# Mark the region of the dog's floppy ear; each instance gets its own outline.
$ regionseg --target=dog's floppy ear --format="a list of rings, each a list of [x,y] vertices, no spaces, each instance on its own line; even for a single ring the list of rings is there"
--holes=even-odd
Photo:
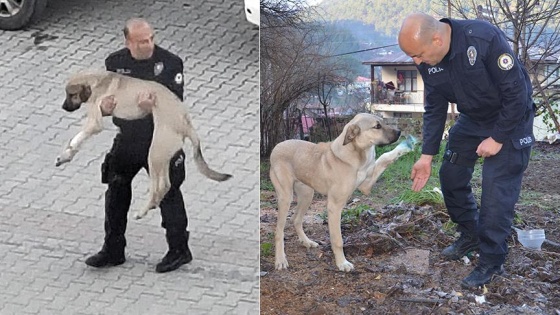
[[[344,139],[343,145],[346,145],[354,140],[360,133],[360,131],[361,131],[359,126],[355,124],[351,124],[353,125],[348,126]]]
[[[67,94],[75,94],[81,91],[81,85],[75,84],[70,84],[66,86],[66,90],[65,88]]]
[[[90,97],[92,92],[90,86],[86,84],[83,84],[81,85],[80,98],[82,102],[86,102]]]

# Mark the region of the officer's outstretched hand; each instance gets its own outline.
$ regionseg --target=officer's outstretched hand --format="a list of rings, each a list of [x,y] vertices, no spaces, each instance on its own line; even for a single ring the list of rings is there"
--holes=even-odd
[[[495,155],[501,150],[502,146],[502,144],[497,142],[491,137],[489,137],[481,142],[477,149],[476,153],[477,153],[479,157],[484,157],[482,158],[490,157]]]
[[[412,169],[411,176],[412,181],[413,179],[412,190],[416,192],[420,191],[426,184],[431,174],[431,167],[433,156],[429,155],[422,154],[420,158],[414,165]]]

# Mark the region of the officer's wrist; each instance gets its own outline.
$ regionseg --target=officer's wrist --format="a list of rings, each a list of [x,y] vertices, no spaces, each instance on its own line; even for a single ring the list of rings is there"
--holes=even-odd
[[[423,154],[422,154],[420,158],[420,160],[421,160],[431,163],[433,159],[433,155]]]

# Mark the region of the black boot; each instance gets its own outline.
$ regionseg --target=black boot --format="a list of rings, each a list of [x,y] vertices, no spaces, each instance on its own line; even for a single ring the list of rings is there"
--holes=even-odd
[[[192,261],[193,257],[191,252],[188,246],[189,232],[186,231],[177,233],[173,233],[168,230],[166,234],[167,241],[169,246],[169,250],[160,263],[156,264],[156,272],[161,273],[172,271],[178,269],[182,265],[186,264]]]
[[[479,240],[477,236],[463,232],[462,232],[460,237],[451,245],[445,248],[441,253],[444,258],[448,260],[457,260],[464,256],[470,252],[479,248]]]
[[[500,275],[504,273],[503,265],[498,265],[498,266],[479,264],[467,277],[462,280],[461,286],[466,289],[474,289],[484,285],[485,284],[490,283],[494,275]]]
[[[91,256],[86,259],[85,263],[90,266],[99,268],[100,267],[104,267],[120,265],[124,263],[126,259],[124,253],[125,243],[126,242],[122,241],[113,243],[105,242],[102,248],[98,253]]]

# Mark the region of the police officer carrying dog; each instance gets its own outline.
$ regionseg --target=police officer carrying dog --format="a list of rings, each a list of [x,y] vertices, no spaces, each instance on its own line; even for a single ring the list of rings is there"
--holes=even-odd
[[[126,245],[125,234],[128,212],[132,199],[131,183],[136,174],[143,168],[149,171],[147,160],[154,128],[153,115],[137,120],[126,120],[113,117],[114,124],[120,127],[120,133],[115,137],[113,145],[102,166],[102,182],[109,185],[105,195],[105,239],[101,251],[85,260],[87,265],[95,267],[115,266],[125,262],[124,250]],[[124,30],[126,47],[111,54],[105,61],[107,70],[142,79],[155,81],[165,86],[183,100],[183,63],[181,58],[154,44],[152,27],[144,19],[132,19],[127,21]],[[192,255],[188,246],[187,217],[180,187],[185,178],[184,153],[181,149],[172,159],[169,168],[171,188],[160,204],[162,220],[162,225],[166,230],[166,235],[169,251],[156,267],[156,272],[168,272],[176,269],[192,260]],[[147,108],[154,106],[155,98],[148,90],[138,94],[138,102],[141,107]],[[106,98],[101,106],[104,114],[110,114],[116,105],[113,98]]]
[[[423,118],[423,144],[421,158],[414,164],[411,174],[413,191],[421,191],[430,176],[433,156],[438,153],[447,116],[448,103],[456,103],[461,114],[449,133],[449,140],[439,174],[441,187],[448,212],[461,235],[453,244],[443,250],[442,256],[450,260],[457,260],[471,251],[478,250],[480,255],[477,266],[462,282],[464,288],[476,288],[491,281],[494,275],[503,273],[503,267],[508,251],[506,239],[510,235],[514,216],[514,206],[519,197],[523,173],[527,166],[534,138],[532,131],[535,108],[532,99],[532,88],[528,73],[514,55],[504,35],[499,29],[484,21],[443,19],[439,21],[423,13],[414,13],[404,20],[398,38],[401,49],[414,60],[425,84],[425,112]],[[470,185],[475,163],[479,158],[483,158],[481,203],[479,210]]]

